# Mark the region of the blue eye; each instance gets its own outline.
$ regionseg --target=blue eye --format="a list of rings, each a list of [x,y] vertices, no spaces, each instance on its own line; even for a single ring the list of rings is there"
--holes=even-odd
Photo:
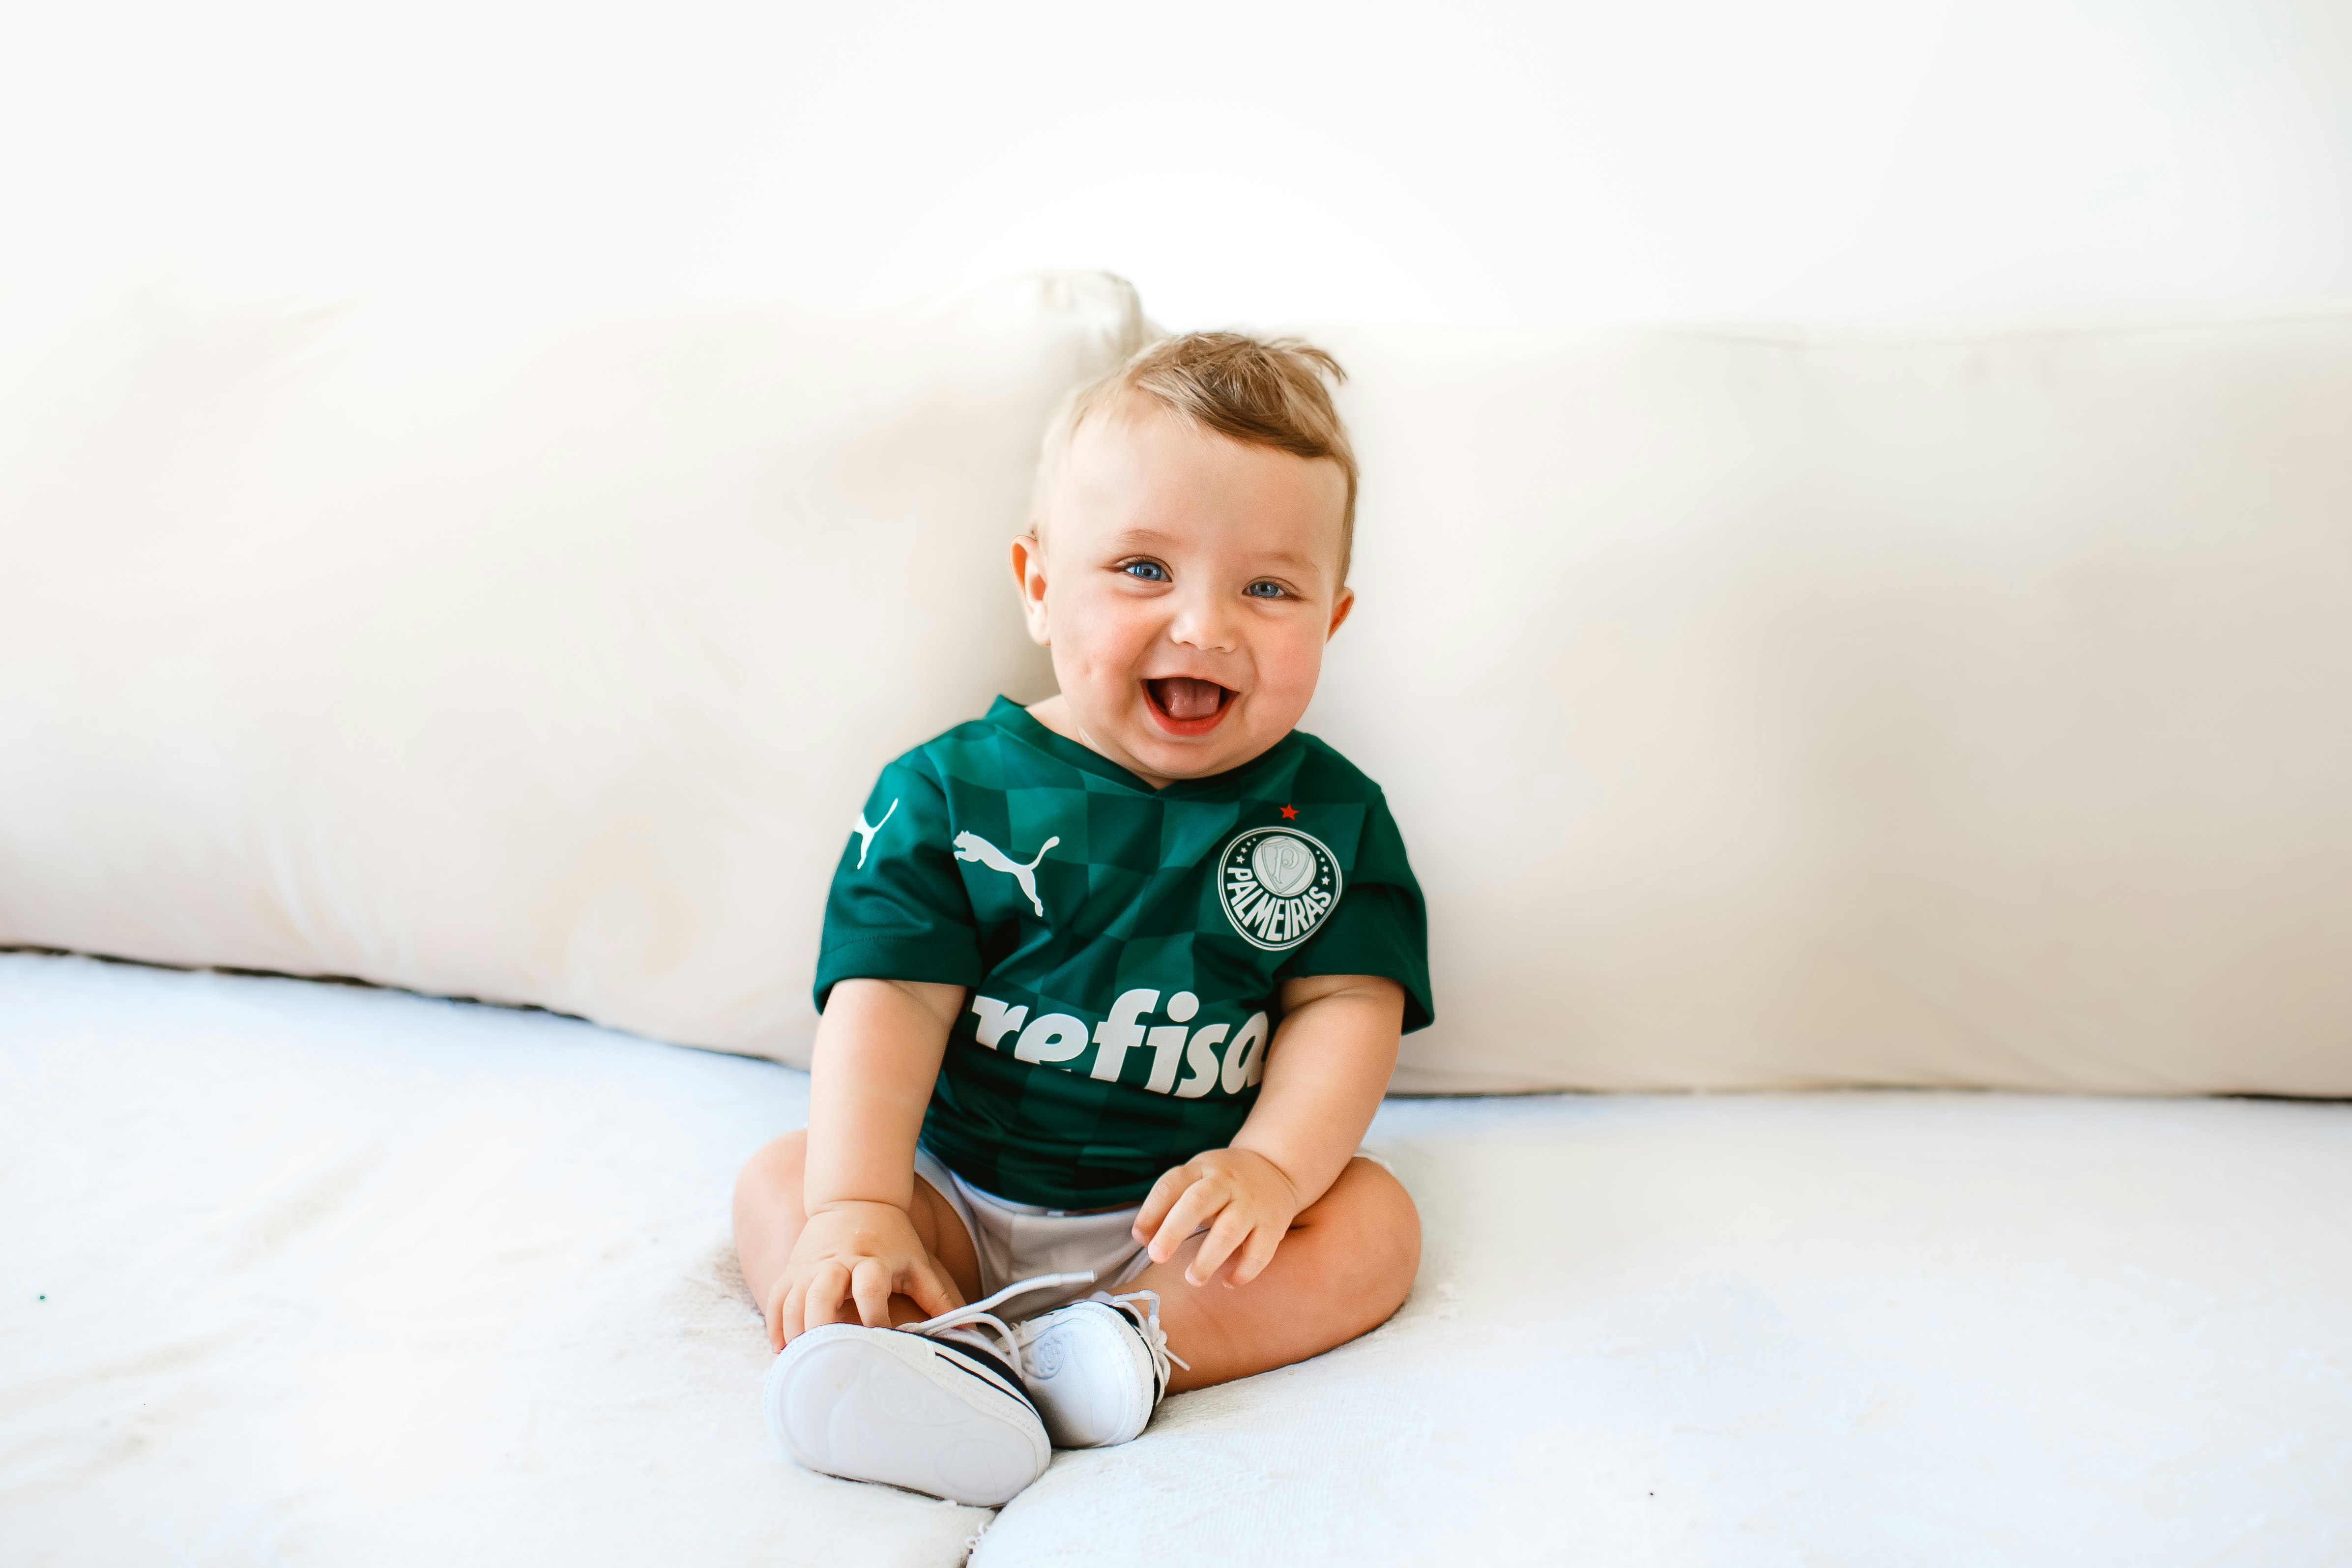
[[[1244,591],[1245,595],[1262,598],[1273,598],[1284,596],[1286,592],[1279,584],[1265,580],[1250,584]]]
[[[1147,561],[1137,561],[1125,563],[1119,569],[1124,573],[1139,580],[1153,582],[1165,582],[1171,580],[1164,567],[1154,562]]]

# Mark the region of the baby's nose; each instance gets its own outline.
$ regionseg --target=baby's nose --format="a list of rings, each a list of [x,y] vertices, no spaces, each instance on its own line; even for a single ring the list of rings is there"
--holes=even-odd
[[[1238,646],[1240,625],[1238,615],[1218,595],[1186,596],[1171,626],[1171,640],[1206,652],[1231,652]]]

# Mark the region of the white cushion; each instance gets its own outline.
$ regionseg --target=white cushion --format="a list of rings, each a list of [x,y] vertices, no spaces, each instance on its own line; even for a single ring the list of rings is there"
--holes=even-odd
[[[1133,1447],[1066,1452],[982,1536],[971,1568],[1083,1568],[1131,1555],[1164,1568],[1261,1563],[2053,1568],[2090,1563],[2186,1564],[2247,1561],[2308,1568],[2341,1563],[2352,1504],[2343,1368],[2352,1362],[2352,1250],[2342,1246],[2344,1202],[2352,1192],[2352,1106],[1920,1093],[1389,1101],[1369,1137],[1413,1193],[1425,1226],[1419,1282],[1399,1315],[1367,1337],[1297,1365],[1169,1400]]]
[[[2352,568],[2351,317],[1936,341],[1331,330],[1366,467],[1357,583],[1364,596],[1307,720],[1389,786],[1430,897],[1439,1025],[1408,1041],[1398,1086],[1439,1090],[1916,1083],[2149,1091],[2352,1092]],[[1046,407],[1133,342],[1141,322],[1123,284],[1038,279],[915,309],[835,321],[754,307],[616,315],[522,332],[437,302],[353,311],[226,307],[136,294],[0,359],[0,941],[197,963],[326,973],[562,1009],[667,1039],[803,1059],[822,891],[873,770],[905,745],[1051,679],[1012,614],[1002,562]]]
[[[1825,340],[1650,331],[1585,336],[1349,329],[1317,332],[1355,375],[1343,401],[1364,459],[1356,618],[1340,633],[1308,723],[1387,785],[1429,898],[1438,1025],[1407,1042],[1398,1086],[1416,1089],[1940,1084],[2129,1091],[2352,1092],[2352,315],[2299,321],[1925,340]]]
[[[898,310],[826,318],[760,305],[635,311],[520,330],[473,301],[409,300],[351,310],[208,302],[169,292],[113,296],[57,332],[0,346],[0,941],[174,963],[347,975],[423,991],[541,1005],[676,1041],[790,1057],[805,1051],[822,896],[857,805],[883,761],[1010,692],[1034,700],[1052,678],[1021,629],[1003,553],[1024,518],[1034,453],[1052,403],[1135,345],[1142,327],[1131,289],[1100,274],[1030,278]]]
[[[8,1237],[12,1290],[0,1308],[0,1475],[10,1563],[308,1562],[330,1564],[874,1563],[952,1568],[991,1516],[884,1487],[851,1485],[794,1467],[764,1427],[759,1386],[772,1357],[736,1264],[725,1195],[750,1152],[805,1119],[807,1076],[771,1063],[658,1047],[572,1020],[350,987],[254,977],[178,973],[78,959],[0,953],[0,1231]]]
[[[2352,1364],[2351,1106],[1975,1095],[1834,1095],[1390,1101],[1370,1135],[1413,1192],[1425,1223],[1420,1283],[1388,1327],[1304,1364],[1167,1401],[1134,1445],[1065,1454],[982,1535],[976,1564],[1998,1563],[2340,1563],[2352,1492],[2344,1368]],[[987,1514],[798,1470],[762,1427],[763,1332],[733,1267],[724,1194],[742,1158],[806,1111],[806,1077],[773,1065],[656,1047],[572,1021],[343,987],[0,954],[0,1220],[10,1291],[0,1302],[0,1485],[10,1563],[308,1562],[338,1564],[959,1564]]]

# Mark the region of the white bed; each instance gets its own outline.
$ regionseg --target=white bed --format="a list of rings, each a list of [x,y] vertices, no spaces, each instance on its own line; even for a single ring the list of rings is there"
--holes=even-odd
[[[1390,1326],[1311,1363],[1168,1403],[1142,1440],[1118,1450],[1067,1455],[1000,1516],[802,1473],[769,1443],[756,1413],[765,1345],[730,1258],[726,1192],[744,1153],[803,1115],[805,1078],[789,1067],[655,1044],[565,1018],[351,987],[0,953],[0,1555],[9,1563],[1367,1563],[2335,1564],[2352,1548],[2352,1105],[1921,1093],[1391,1100],[1373,1131],[1423,1205],[1429,1238],[1419,1287]]]
[[[1438,1025],[1407,1038],[1396,1085],[1429,1091],[1622,1090],[1622,1097],[1391,1101],[1373,1131],[1423,1204],[1430,1242],[1419,1289],[1391,1325],[1312,1363],[1174,1401],[1131,1447],[1068,1456],[998,1516],[796,1471],[756,1417],[765,1344],[731,1267],[726,1196],[745,1153],[803,1117],[818,914],[874,769],[927,734],[1049,680],[1000,585],[1049,409],[1144,339],[1144,302],[1114,277],[1049,273],[857,314],[643,300],[540,321],[465,292],[316,301],[105,283],[71,311],[0,327],[0,947],[113,954],[186,970],[0,952],[0,1563],[1149,1563],[2345,1564],[2352,1550],[2352,1104],[2112,1095],[2352,1095],[2352,618],[2351,312],[1963,332],[1327,331],[1366,474],[1350,617],[1307,721],[1385,786],[1429,901]],[[202,973],[203,967],[353,976],[397,990]]]

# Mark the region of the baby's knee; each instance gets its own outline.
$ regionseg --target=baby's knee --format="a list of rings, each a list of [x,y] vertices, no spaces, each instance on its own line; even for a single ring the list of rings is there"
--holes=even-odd
[[[1346,1175],[1359,1189],[1358,1203],[1361,1205],[1360,1241],[1369,1256],[1381,1265],[1381,1273],[1394,1275],[1407,1289],[1417,1270],[1422,1237],[1421,1224],[1416,1205],[1400,1180],[1383,1165],[1360,1156],[1351,1161]]]
[[[748,1206],[764,1208],[786,1197],[797,1205],[803,1180],[806,1149],[805,1129],[787,1132],[762,1146],[749,1158],[739,1174],[735,1191],[735,1205],[739,1215]]]
[[[1417,1273],[1421,1245],[1421,1226],[1417,1209],[1402,1183],[1386,1167],[1360,1156],[1349,1163],[1327,1195],[1303,1218],[1330,1229],[1327,1262],[1346,1277],[1346,1289],[1368,1304],[1385,1302],[1389,1311],[1404,1300]]]

